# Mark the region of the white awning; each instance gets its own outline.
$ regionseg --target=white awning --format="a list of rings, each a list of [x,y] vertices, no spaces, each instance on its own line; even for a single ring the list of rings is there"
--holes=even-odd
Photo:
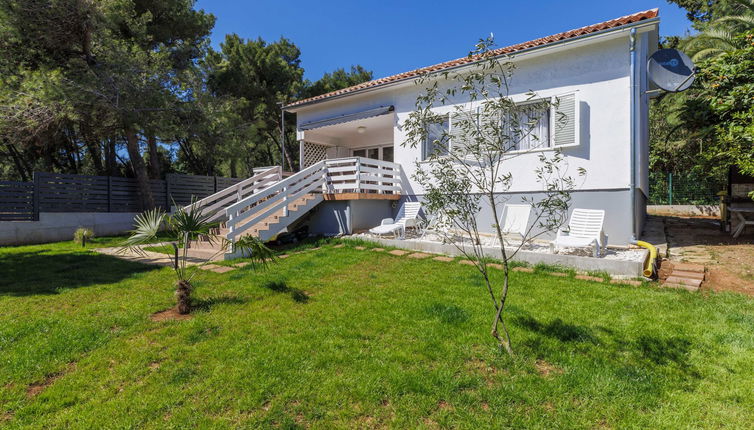
[[[358,112],[324,119],[303,124],[299,128],[299,130],[304,131],[342,123],[388,114],[394,111],[394,106],[390,105]]]

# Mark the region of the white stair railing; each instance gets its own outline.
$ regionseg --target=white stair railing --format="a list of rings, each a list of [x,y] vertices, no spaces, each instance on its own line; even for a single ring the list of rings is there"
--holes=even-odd
[[[318,192],[329,194],[356,193],[400,194],[402,190],[400,164],[360,157],[345,158],[322,160],[295,174],[278,182],[227,207],[225,213],[228,219],[226,224],[229,229],[226,239],[233,241],[261,221],[276,214],[282,209],[282,217],[288,217],[289,205],[307,194]]]
[[[256,193],[278,182],[282,179],[282,170],[280,166],[272,166],[259,169],[254,169],[254,175],[251,177],[200,200],[186,207],[189,208],[193,207],[200,209],[202,214],[213,213],[208,221],[216,221],[225,215],[224,208],[251,196]]]
[[[230,206],[225,210],[228,217],[227,225],[229,229],[227,239],[233,241],[245,231],[260,221],[274,214],[283,207],[286,213],[288,203],[294,201],[307,194],[321,189],[325,181],[324,160],[313,165],[259,192]]]

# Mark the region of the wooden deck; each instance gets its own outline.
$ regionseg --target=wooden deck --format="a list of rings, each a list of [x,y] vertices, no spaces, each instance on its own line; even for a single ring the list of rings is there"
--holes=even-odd
[[[402,196],[399,194],[392,194],[370,193],[358,193],[354,192],[352,193],[341,193],[323,194],[325,200],[394,200],[399,200]]]

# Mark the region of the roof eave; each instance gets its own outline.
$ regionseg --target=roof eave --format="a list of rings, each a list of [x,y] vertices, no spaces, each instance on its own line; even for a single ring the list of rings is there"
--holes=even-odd
[[[632,28],[639,27],[650,26],[660,21],[660,16],[646,19],[632,23],[625,24],[617,27],[601,30],[591,33],[560,40],[543,45],[526,48],[507,54],[501,54],[493,58],[501,58],[507,56],[514,56],[542,49],[557,47],[590,38],[600,36],[611,33],[625,31]],[[376,85],[366,88],[356,90],[343,94],[336,95],[322,99],[284,106],[283,110],[289,112],[295,112],[301,108],[308,107],[313,105],[382,89],[393,86],[399,85],[418,78],[416,76],[412,76],[401,79]],[[443,69],[432,73],[442,73],[460,68],[469,67],[482,60],[474,62],[452,66]]]

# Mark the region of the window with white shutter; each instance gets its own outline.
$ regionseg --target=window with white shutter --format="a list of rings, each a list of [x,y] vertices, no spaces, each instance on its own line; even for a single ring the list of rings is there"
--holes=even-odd
[[[427,136],[422,146],[422,160],[427,160],[432,154],[443,155],[447,154],[447,140],[450,124],[450,120],[449,115],[444,115],[437,120],[427,124]]]
[[[580,125],[578,97],[576,93],[572,93],[563,95],[553,98],[552,115],[553,143],[553,147],[557,148],[562,147],[575,146],[579,144],[579,123]]]
[[[468,146],[474,137],[473,132],[476,131],[474,124],[478,125],[478,110],[456,112],[451,115],[450,122],[450,148],[453,153],[462,156],[468,152]],[[463,127],[459,124],[464,124]]]

